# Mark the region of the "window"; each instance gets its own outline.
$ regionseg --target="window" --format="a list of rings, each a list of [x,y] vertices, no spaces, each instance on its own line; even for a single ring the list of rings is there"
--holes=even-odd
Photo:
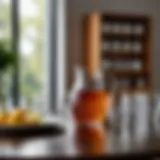
[[[6,39],[4,40],[10,40],[11,38],[11,23],[10,16],[11,12],[10,14],[11,10],[11,0],[0,0],[0,40]]]
[[[35,101],[39,100],[43,97],[44,85],[44,53],[44,18],[45,0],[20,0],[19,9],[20,9],[19,13],[20,21],[20,90],[21,100],[25,101],[26,105],[32,105]]]
[[[11,22],[10,18],[11,12],[11,0],[0,0],[0,41],[1,41],[5,43],[11,42]],[[1,93],[3,93],[6,98],[9,98],[11,93],[11,82],[12,84],[11,77],[12,77],[11,72],[8,72],[2,75],[2,72],[1,75],[0,74],[1,78],[1,79],[0,83],[1,83],[0,86],[3,85],[5,85],[5,88],[0,88],[1,89]]]
[[[0,40],[3,41],[9,41],[9,42],[18,40],[15,37],[19,39],[17,46],[19,53],[19,67],[16,74],[19,83],[17,87],[12,88],[10,83],[7,89],[10,93],[6,96],[13,95],[11,93],[13,88],[15,95],[19,91],[20,95],[17,100],[23,105],[31,106],[36,101],[41,99],[43,94],[44,88],[44,60],[44,21],[45,11],[44,13],[45,5],[45,0],[0,0]],[[12,30],[17,30],[17,33],[12,33]],[[13,14],[15,8],[16,10],[16,15]],[[16,22],[12,19],[16,18]],[[12,75],[10,75],[10,80]],[[18,27],[16,26],[18,23]],[[12,84],[15,85],[15,83]]]
[[[45,96],[45,100],[50,107],[54,107],[62,102],[64,93],[64,65],[65,67],[64,58],[64,52],[65,48],[64,41],[64,13],[64,0],[0,0],[0,40],[13,40],[14,45],[18,51],[19,65],[16,69],[16,73],[13,77],[12,88],[8,89],[11,93],[13,91],[11,98],[13,98],[15,105],[19,101],[21,105],[32,106],[38,102],[42,101]]]

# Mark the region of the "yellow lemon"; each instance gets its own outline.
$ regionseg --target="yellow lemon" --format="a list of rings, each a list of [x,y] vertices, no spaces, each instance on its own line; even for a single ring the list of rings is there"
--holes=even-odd
[[[27,114],[26,119],[26,123],[29,124],[36,124],[40,123],[41,119],[40,115],[38,113],[34,112],[31,112]]]
[[[7,123],[8,117],[8,113],[6,112],[0,112],[0,124],[3,125]]]

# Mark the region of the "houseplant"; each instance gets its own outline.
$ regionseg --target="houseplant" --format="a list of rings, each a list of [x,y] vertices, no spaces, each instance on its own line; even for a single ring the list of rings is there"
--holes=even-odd
[[[10,44],[12,44],[5,41],[0,41],[0,102],[1,110],[2,108],[5,104],[6,92],[10,89],[6,87],[8,87],[7,80],[12,80],[11,79],[11,75],[13,71],[14,67],[15,68],[17,56],[16,56],[17,54],[13,50]],[[8,76],[9,74],[10,76],[9,78]],[[6,78],[7,76],[7,79]]]

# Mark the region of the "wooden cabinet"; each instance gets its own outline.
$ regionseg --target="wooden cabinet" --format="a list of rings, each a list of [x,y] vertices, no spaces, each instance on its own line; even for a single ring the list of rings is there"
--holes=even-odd
[[[88,28],[85,27],[88,19],[96,14],[100,17],[97,20],[97,24],[99,24],[100,28],[94,31],[100,36],[96,38],[101,42],[97,42],[99,47],[98,51],[101,56],[101,63],[104,73],[106,87],[114,86],[113,81],[117,85],[120,90],[124,88],[128,89],[147,88],[152,88],[151,61],[151,53],[150,49],[151,41],[151,21],[149,16],[121,14],[101,13],[96,13],[94,12],[84,16],[83,23],[83,41],[84,51],[87,44],[92,45],[85,38],[86,29],[89,30],[89,26]],[[95,45],[97,44],[93,44],[93,50]],[[109,79],[113,79],[110,82]],[[88,40],[92,38],[91,36]],[[89,54],[92,55],[92,53]]]

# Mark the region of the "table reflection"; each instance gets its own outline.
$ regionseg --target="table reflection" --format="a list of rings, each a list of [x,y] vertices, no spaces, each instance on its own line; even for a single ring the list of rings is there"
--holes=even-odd
[[[98,126],[80,126],[76,128],[76,138],[75,138],[78,149],[85,153],[92,155],[103,154],[105,150],[106,146],[104,145],[108,144],[106,142],[107,131],[106,133],[102,125]]]

